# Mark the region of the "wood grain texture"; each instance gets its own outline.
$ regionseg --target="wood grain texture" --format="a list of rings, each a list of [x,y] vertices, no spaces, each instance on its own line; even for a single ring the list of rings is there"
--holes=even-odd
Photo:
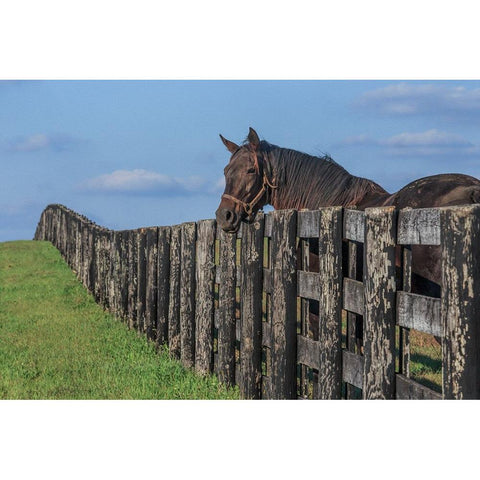
[[[440,337],[444,335],[442,322],[440,313],[441,299],[400,291],[398,291],[396,304],[397,312],[397,324],[403,327],[410,328]]]
[[[440,245],[440,212],[438,208],[424,209],[403,209],[398,212],[398,227],[397,240],[399,244],[414,245]]]
[[[365,223],[365,247],[364,284],[365,305],[364,316],[364,353],[365,361],[364,368],[363,397],[369,399],[390,399],[395,397],[395,317],[396,283],[395,270],[396,220],[396,210],[392,207],[366,208]]]
[[[319,300],[319,323],[320,367],[318,375],[318,399],[337,399],[341,398],[342,376],[341,332],[342,288],[342,207],[331,207],[319,210],[319,278],[318,289],[322,294]]]
[[[480,330],[479,326],[480,310],[480,204],[462,207],[440,209],[440,216],[442,235],[442,296],[441,313],[444,329],[444,340],[442,344],[443,368],[443,394],[446,399],[463,399],[480,398]]]
[[[342,363],[343,381],[358,388],[363,388],[364,368],[364,357],[360,355],[347,350],[343,350],[342,355]]]
[[[356,314],[363,315],[365,307],[364,294],[364,286],[362,282],[345,277],[343,280],[343,308],[348,311]]]
[[[142,228],[137,231],[137,307],[137,329],[138,333],[143,334],[145,333],[145,323],[146,301],[146,277],[147,273],[146,270],[147,265],[146,252],[146,228]]]
[[[219,290],[217,331],[218,329],[218,355],[216,372],[220,381],[231,386],[235,384],[235,364],[236,322],[235,314],[236,274],[236,235],[227,233],[220,229],[218,231],[220,245],[219,248],[219,259],[218,278]]]
[[[193,367],[195,362],[195,275],[196,233],[196,225],[193,221],[182,224],[181,233],[181,245],[180,284],[180,331],[181,353],[181,360],[184,366],[189,367]]]
[[[145,334],[149,340],[156,340],[157,314],[158,288],[158,227],[150,227],[146,229],[146,244],[145,248],[146,254],[145,256],[146,260],[145,315]]]
[[[197,224],[196,259],[195,322],[195,336],[196,340],[195,349],[195,369],[198,373],[205,374],[210,373],[213,368],[213,348],[214,326],[214,291],[215,269],[215,254],[216,222],[213,220],[200,220]]]
[[[424,399],[427,400],[438,400],[442,399],[442,395],[420,384],[401,374],[396,374],[396,399],[405,400],[409,399],[418,400]]]
[[[364,233],[365,214],[363,211],[350,209],[345,209],[343,218],[344,224],[343,229],[344,233],[343,236],[345,239],[362,243],[364,242],[364,238],[365,232]]]
[[[272,291],[271,297],[272,311],[271,315],[272,331],[271,366],[270,385],[269,392],[272,399],[283,399],[296,398],[296,295],[297,291],[296,258],[296,244],[297,212],[293,210],[278,210],[269,214],[272,219],[271,253]]]
[[[262,342],[261,338],[262,330],[262,290],[264,215],[260,211],[255,220],[250,224],[243,224],[241,230],[241,266],[242,272],[240,288],[241,301],[240,310],[241,319],[240,358],[240,376],[237,380],[242,398],[261,398],[261,380],[262,374],[261,370]]]
[[[156,332],[156,346],[168,344],[169,326],[169,309],[170,287],[170,249],[171,227],[158,227],[157,265],[157,309]]]
[[[170,277],[169,300],[168,329],[168,343],[170,355],[176,358],[180,358],[180,270],[181,248],[181,225],[176,225],[171,227],[170,256]]]

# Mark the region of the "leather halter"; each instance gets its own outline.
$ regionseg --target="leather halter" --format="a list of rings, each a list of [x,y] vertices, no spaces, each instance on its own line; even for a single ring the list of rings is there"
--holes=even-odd
[[[263,196],[265,192],[268,192],[268,188],[275,189],[279,187],[273,184],[269,180],[266,174],[265,169],[265,163],[263,166],[263,183],[261,188],[254,198],[249,202],[245,202],[231,195],[227,194],[223,194],[222,197],[231,200],[241,206],[244,210],[248,217],[251,217],[254,208]],[[255,167],[259,174],[259,167],[257,154],[254,150],[253,152],[255,159]]]

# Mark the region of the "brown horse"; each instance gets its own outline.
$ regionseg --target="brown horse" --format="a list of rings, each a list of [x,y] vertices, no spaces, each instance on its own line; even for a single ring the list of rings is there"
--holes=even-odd
[[[225,190],[216,213],[217,222],[225,232],[237,232],[241,221],[251,221],[259,209],[269,203],[276,209],[315,209],[328,206],[341,206],[362,209],[374,206],[387,206],[421,208],[480,203],[480,180],[470,176],[459,174],[446,174],[431,176],[414,181],[392,195],[373,181],[352,175],[329,157],[315,157],[289,149],[279,147],[260,140],[256,132],[251,127],[246,142],[239,146],[220,135],[223,142],[232,155],[229,163],[224,170],[226,182]],[[440,296],[441,275],[440,264],[440,248],[433,246],[412,246],[412,291],[438,297]]]

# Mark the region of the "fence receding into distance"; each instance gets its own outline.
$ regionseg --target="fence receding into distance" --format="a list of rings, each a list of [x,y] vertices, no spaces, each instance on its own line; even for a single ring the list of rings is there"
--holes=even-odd
[[[171,226],[114,231],[98,226],[83,216],[61,205],[49,205],[42,213],[34,239],[51,241],[100,304],[158,345],[166,344],[172,356],[200,373],[215,372],[223,383],[238,385],[243,398],[291,399],[302,398],[332,399],[353,397],[395,399],[480,398],[480,205],[397,211],[392,207],[368,209],[364,212],[335,207],[311,211],[275,211],[265,215],[261,211],[252,224],[243,224],[238,234],[227,234],[217,227],[215,220],[203,220]],[[441,341],[443,377],[441,393],[410,379],[409,333],[412,329],[435,335]],[[442,250],[442,289],[440,299],[411,293],[412,264],[411,246],[423,244]]]

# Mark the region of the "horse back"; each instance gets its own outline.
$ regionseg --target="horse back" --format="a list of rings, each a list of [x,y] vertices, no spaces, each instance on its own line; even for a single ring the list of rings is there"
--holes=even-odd
[[[443,174],[422,178],[414,181],[389,197],[383,204],[386,206],[395,206],[400,209],[405,207],[418,208],[428,208],[480,203],[480,180],[470,176],[461,174]]]

